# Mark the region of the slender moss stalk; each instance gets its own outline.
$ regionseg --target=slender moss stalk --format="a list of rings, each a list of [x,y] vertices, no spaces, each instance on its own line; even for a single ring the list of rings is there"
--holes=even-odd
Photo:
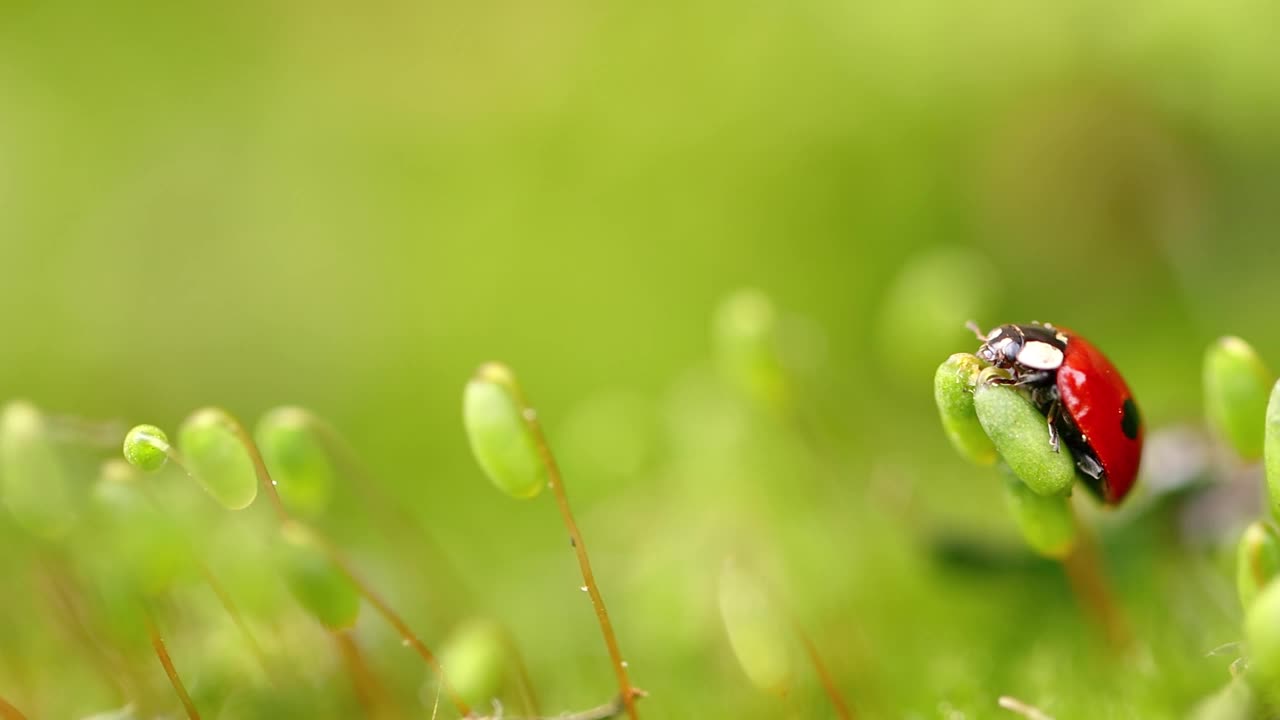
[[[415,546],[426,555],[425,561],[414,564],[436,571],[432,585],[439,587],[441,574],[444,584],[460,592],[463,600],[468,607],[476,602],[473,591],[432,534],[404,510],[402,506],[389,497],[382,484],[368,469],[342,434],[323,418],[304,410],[294,408],[308,428],[312,430],[337,467],[337,472],[350,480],[349,486],[354,488],[378,517],[380,528],[393,528],[410,537]],[[438,618],[450,621],[454,618]]]
[[[356,574],[349,562],[327,538],[318,537],[334,565],[351,581],[358,591],[428,665],[438,677],[447,694],[461,715],[466,716],[470,714],[469,707],[450,685],[436,656],[379,594]],[[249,455],[260,483],[268,497],[279,521],[283,524],[289,522],[290,518],[262,456],[251,436],[238,421],[228,415],[229,429],[237,436]]]
[[[205,562],[197,559],[199,570],[203,578],[214,594],[225,612],[237,628],[246,644],[264,672],[270,680],[274,681],[272,666],[266,654],[233,599],[219,580]]]
[[[193,701],[185,687],[169,655],[164,642],[157,628],[149,610],[145,614],[147,629],[154,652],[162,665],[170,682],[183,705],[189,720],[200,720],[200,715]]]
[[[466,716],[471,713],[467,704],[451,686],[437,657],[418,637],[401,617],[389,606],[385,600],[357,575],[347,560],[330,544],[320,537],[331,560],[341,573],[349,579],[363,598],[370,603],[382,618],[395,629],[407,646],[411,647],[436,674],[450,699],[461,715]]]
[[[370,718],[382,717],[387,703],[385,691],[376,680],[351,632],[347,630],[330,632],[351,678],[354,693],[365,717]]]
[[[523,407],[522,416],[535,441],[537,449],[548,476],[548,484],[554,495],[564,523],[570,536],[570,542],[575,551],[584,584],[591,599],[603,637],[613,665],[619,688],[619,694],[629,718],[636,720],[638,716],[634,701],[638,694],[629,679],[626,662],[623,658],[604,601],[594,577],[584,540],[571,510],[559,468],[547,442],[535,410],[519,398]]]
[[[531,716],[540,716],[539,702],[524,658],[514,638],[504,626],[501,631],[501,637],[504,648],[512,663],[525,711]]]
[[[1090,532],[1073,513],[1077,528],[1077,539],[1072,549],[1061,561],[1072,590],[1080,604],[1098,625],[1111,648],[1119,653],[1129,650],[1133,644],[1133,633],[1124,612],[1117,602],[1105,575],[1095,541]]]
[[[832,705],[837,717],[843,720],[853,720],[855,714],[836,684],[825,663],[816,645],[798,621],[793,621],[794,631],[799,638],[812,665]]]
[[[100,642],[85,618],[78,590],[72,586],[60,559],[51,557],[46,559],[43,579],[60,622],[76,643],[80,645],[92,660],[96,670],[116,694],[117,700],[123,704],[131,695],[131,691],[136,684],[124,678],[118,663]]]
[[[25,715],[2,697],[0,697],[0,720],[27,720]]]

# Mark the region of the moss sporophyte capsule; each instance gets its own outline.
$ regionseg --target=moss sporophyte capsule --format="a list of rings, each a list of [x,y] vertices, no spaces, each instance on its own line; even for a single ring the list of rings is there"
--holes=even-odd
[[[335,473],[329,454],[310,414],[301,408],[285,407],[269,411],[259,422],[255,430],[256,441],[284,504],[291,511],[308,518],[319,518],[328,507],[335,484]]]
[[[786,693],[791,689],[793,670],[789,637],[785,631],[787,619],[781,615],[768,590],[761,581],[730,558],[723,564],[719,584],[719,602],[722,620],[731,645],[740,665],[754,686],[762,690],[781,695]]]
[[[360,605],[359,590],[333,561],[320,539],[307,527],[295,522],[289,522],[280,527],[281,542],[278,547],[278,561],[287,586],[301,606],[329,630],[338,631],[349,629],[355,625]]]
[[[1216,341],[1206,350],[1203,373],[1205,412],[1211,429],[1245,460],[1256,460],[1264,455],[1264,419],[1274,378],[1254,349],[1245,341],[1237,337],[1224,337]]]
[[[69,487],[70,480],[63,458],[50,433],[45,417],[39,409],[27,402],[14,401],[0,409],[0,496],[16,523],[33,535],[52,540],[64,537],[75,525],[77,518],[75,498]]]
[[[226,508],[236,510],[249,506],[257,496],[258,480],[253,461],[243,437],[237,431],[238,423],[223,410],[216,408],[206,408],[193,413],[179,428],[178,445],[189,471],[211,496]]]
[[[465,389],[463,413],[464,423],[473,453],[484,472],[499,489],[516,498],[532,498],[540,493],[548,481],[546,466],[540,454],[537,439],[524,416],[533,410],[527,406],[513,373],[503,364],[489,363],[480,367]]]

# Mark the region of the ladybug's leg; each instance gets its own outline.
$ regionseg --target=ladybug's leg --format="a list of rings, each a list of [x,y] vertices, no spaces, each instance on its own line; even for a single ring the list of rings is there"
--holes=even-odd
[[[1055,399],[1050,403],[1047,415],[1047,423],[1049,435],[1049,442],[1051,447],[1055,453],[1060,452],[1059,441],[1059,434],[1056,425],[1057,417],[1062,405]]]
[[[1087,453],[1077,453],[1077,468],[1086,475],[1095,480],[1101,479],[1103,475],[1103,469],[1097,460]]]
[[[1022,374],[1018,377],[1015,384],[1021,386],[1030,386],[1036,388],[1042,387],[1051,384],[1056,376],[1054,371],[1034,371],[1028,373]]]

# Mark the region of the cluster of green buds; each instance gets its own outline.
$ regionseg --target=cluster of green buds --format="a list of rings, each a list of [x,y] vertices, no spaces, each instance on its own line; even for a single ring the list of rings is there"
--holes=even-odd
[[[273,545],[276,567],[300,606],[327,629],[336,633],[354,627],[360,606],[359,590],[334,562],[322,536],[288,514],[294,512],[308,518],[318,518],[327,507],[333,489],[335,472],[313,417],[299,408],[279,408],[266,414],[256,428],[257,445],[234,417],[220,408],[205,408],[192,413],[178,428],[179,446],[171,444],[166,433],[154,425],[138,425],[126,434],[122,454],[131,465],[146,472],[158,471],[171,460],[196,481],[214,501],[230,510],[244,510],[256,500],[260,478],[258,465],[270,466],[270,481],[281,502],[279,542]]]
[[[993,378],[1002,377],[1002,371],[986,366],[974,355],[962,353],[950,356],[935,372],[934,393],[943,428],[955,449],[964,457],[978,465],[991,466],[1001,459],[1007,471],[1004,486],[1007,507],[1028,546],[1041,555],[1060,559],[1066,557],[1075,545],[1077,532],[1070,501],[1070,494],[1076,478],[1075,462],[1070,450],[1063,444],[1056,451],[1050,442],[1049,429],[1045,417],[1028,397],[1011,385],[990,382]]]
[[[1244,615],[1245,656],[1232,665],[1235,677],[1229,686],[1199,707],[1197,717],[1206,720],[1234,720],[1261,716],[1280,707],[1280,581],[1280,538],[1275,523],[1280,517],[1280,385],[1251,345],[1238,337],[1225,337],[1214,342],[1205,353],[1203,378],[1206,416],[1212,433],[1242,461],[1254,463],[1262,459],[1271,516],[1251,523],[1244,531],[1237,546],[1236,584]]]
[[[533,499],[547,487],[554,495],[580,568],[583,584],[579,587],[590,597],[617,679],[619,700],[632,720],[638,717],[634,700],[644,694],[631,685],[626,663],[621,653],[600,591],[596,583],[584,541],[572,513],[557,464],[544,435],[536,410],[529,404],[513,372],[505,364],[490,362],[481,366],[466,385],[463,394],[463,422],[474,455],[481,468],[497,488],[515,499]]]

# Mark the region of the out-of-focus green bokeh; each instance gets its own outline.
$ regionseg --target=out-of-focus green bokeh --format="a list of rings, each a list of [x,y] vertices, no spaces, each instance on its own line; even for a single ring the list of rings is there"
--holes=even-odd
[[[1211,338],[1237,333],[1280,365],[1275,315],[1280,233],[1279,7],[1265,2],[880,3],[578,2],[47,3],[13,0],[0,8],[0,399],[24,397],[50,412],[175,428],[191,409],[217,403],[250,423],[275,405],[301,404],[333,423],[397,505],[428,530],[466,587],[442,577],[414,543],[377,534],[378,518],[353,503],[330,520],[336,534],[428,640],[440,643],[468,613],[494,615],[513,632],[547,712],[597,705],[613,693],[612,675],[551,499],[517,503],[494,491],[471,458],[460,422],[461,388],[477,364],[498,358],[516,368],[556,448],[635,682],[652,694],[640,707],[644,718],[823,716],[830,712],[811,676],[787,703],[757,693],[737,666],[717,614],[716,579],[727,554],[756,557],[815,636],[849,698],[873,717],[1004,717],[994,698],[1012,693],[1061,718],[1172,717],[1227,682],[1226,663],[1204,653],[1241,635],[1229,569],[1212,550],[1187,555],[1175,537],[1130,531],[1112,557],[1113,577],[1145,649],[1139,659],[1109,660],[1052,565],[977,573],[938,566],[929,539],[953,531],[1020,552],[995,476],[956,457],[937,423],[930,382],[937,363],[976,344],[962,323],[1053,321],[1085,333],[1124,370],[1152,430],[1200,417],[1199,360]],[[57,712],[92,713],[110,704],[81,648],[39,608],[37,552],[10,526],[5,594],[31,597],[0,604],[0,695]],[[732,396],[714,372],[712,320],[722,299],[740,287],[758,287],[792,320],[810,387],[798,402],[814,426],[799,430]],[[357,630],[376,672],[403,703],[425,673],[366,609]],[[232,630],[174,642],[175,660],[199,677],[200,642],[237,643]],[[235,552],[224,534],[206,539],[213,564],[234,565]],[[81,689],[59,695],[54,674],[64,667]],[[243,524],[244,546],[271,541]]]

